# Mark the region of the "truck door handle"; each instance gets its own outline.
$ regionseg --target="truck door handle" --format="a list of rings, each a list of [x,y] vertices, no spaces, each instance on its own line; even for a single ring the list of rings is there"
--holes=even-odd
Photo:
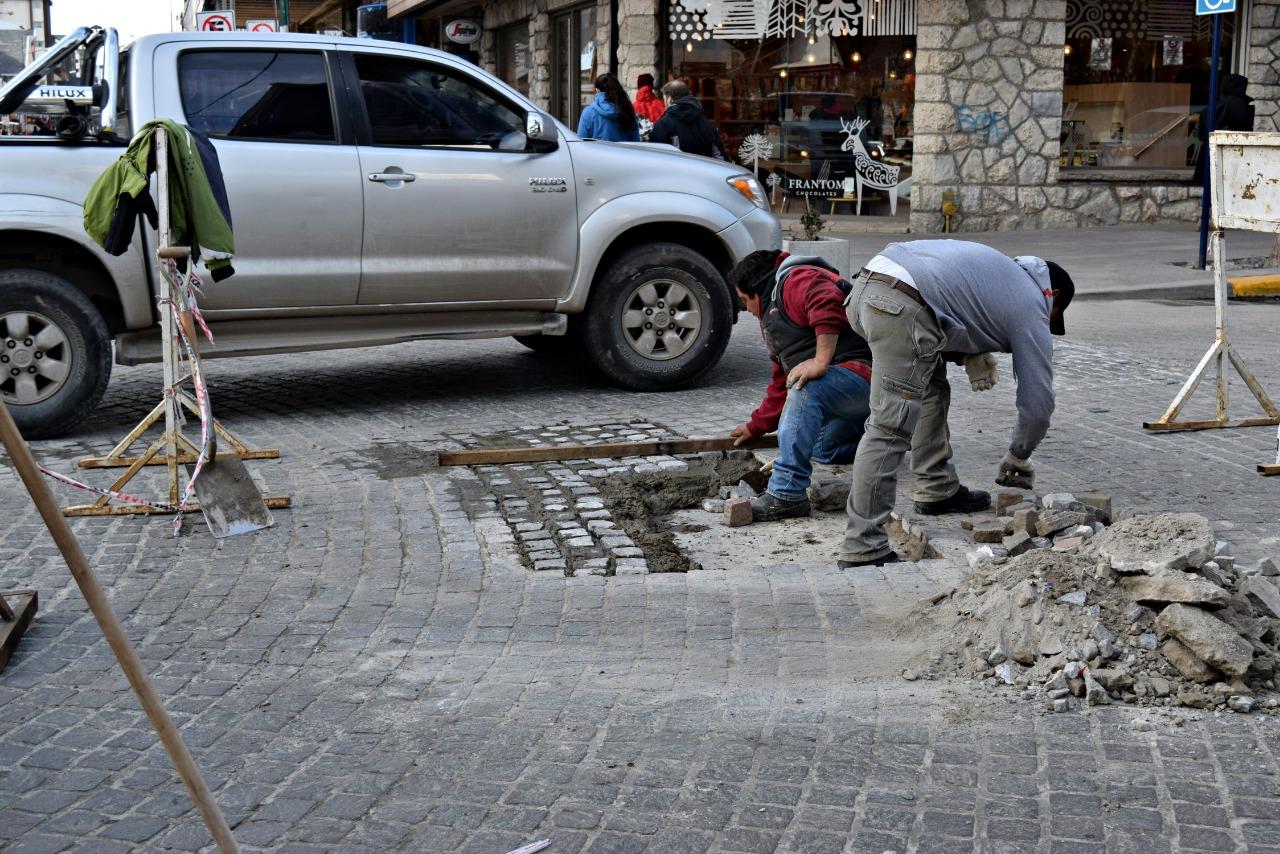
[[[396,183],[398,182],[411,183],[417,179],[415,174],[397,171],[389,171],[385,172],[377,172],[371,173],[367,176],[369,181],[383,183]]]

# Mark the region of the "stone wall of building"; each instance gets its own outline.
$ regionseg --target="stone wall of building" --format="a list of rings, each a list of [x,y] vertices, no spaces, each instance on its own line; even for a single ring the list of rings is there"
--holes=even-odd
[[[1253,0],[1250,16],[1250,45],[1246,75],[1250,81],[1248,92],[1255,100],[1255,130],[1273,132],[1280,131],[1280,0]]]
[[[918,3],[918,39],[911,228],[915,232],[942,231],[944,192],[954,199],[957,211],[951,227],[958,231],[1097,226],[1157,221],[1195,221],[1199,215],[1201,191],[1176,175],[1162,181],[1135,174],[1132,180],[1102,180],[1074,174],[1063,180],[1059,172],[1066,0],[932,0]],[[1274,14],[1264,19],[1277,24]]]
[[[497,69],[497,29],[528,19],[530,23],[531,100],[543,108],[550,107],[552,91],[552,15],[559,10],[578,5],[578,0],[505,0],[501,2],[486,4],[481,49],[482,66],[495,73]],[[636,75],[646,72],[654,73],[658,48],[658,21],[656,0],[619,0],[618,76],[629,93],[634,91]],[[597,66],[601,74],[609,70],[610,44],[610,0],[597,0],[597,29],[596,36]]]
[[[933,0],[917,3],[917,71],[913,131],[912,231],[941,230],[943,192],[953,192],[964,230],[1010,229],[1027,226],[1026,215],[1049,207],[1043,189],[1057,180],[1062,103],[1065,0]]]

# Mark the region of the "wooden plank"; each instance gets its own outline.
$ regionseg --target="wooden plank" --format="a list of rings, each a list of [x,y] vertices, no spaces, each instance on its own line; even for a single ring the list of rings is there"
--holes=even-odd
[[[88,469],[129,467],[137,461],[137,457],[92,457],[80,459],[77,466]],[[277,459],[281,456],[278,449],[264,449],[239,452],[240,458],[244,460],[254,460]],[[177,462],[181,464],[194,464],[197,458],[195,454],[179,454]],[[161,455],[152,458],[144,465],[166,465],[168,461],[166,456]]]
[[[736,447],[730,437],[711,437],[651,440],[631,442],[461,450],[440,452],[439,466],[503,465],[501,464],[660,455],[673,455],[739,449],[746,450],[778,447],[776,433],[760,437],[756,437]]]
[[[63,515],[69,517],[100,516],[161,515],[166,515],[167,511],[160,510],[142,505],[111,505],[88,504],[63,507],[62,511]],[[268,508],[275,509],[287,508],[291,506],[291,498],[287,496],[264,497],[264,502]],[[187,504],[187,513],[199,513],[201,508],[199,503],[194,501]]]
[[[0,671],[4,670],[14,648],[24,634],[31,622],[38,608],[38,594],[36,590],[2,591],[14,613],[13,621],[0,620]]]
[[[1259,464],[1257,467],[1258,473],[1264,476],[1271,476],[1280,475],[1280,464]]]
[[[1280,419],[1270,418],[1255,418],[1232,422],[1215,420],[1170,422],[1143,422],[1144,429],[1169,432],[1262,426],[1272,426],[1280,424]]]

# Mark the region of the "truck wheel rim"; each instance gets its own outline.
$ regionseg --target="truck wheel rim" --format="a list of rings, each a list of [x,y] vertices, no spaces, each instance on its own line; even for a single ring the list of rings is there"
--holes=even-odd
[[[66,335],[60,327],[46,316],[34,312],[14,311],[0,314],[0,391],[6,404],[29,405],[44,401],[56,394],[65,384],[70,373],[72,357],[71,348]]]
[[[621,322],[623,336],[631,348],[644,358],[659,361],[674,359],[685,353],[698,338],[702,327],[702,311],[695,295],[684,285],[672,279],[650,279],[633,289],[624,301]]]

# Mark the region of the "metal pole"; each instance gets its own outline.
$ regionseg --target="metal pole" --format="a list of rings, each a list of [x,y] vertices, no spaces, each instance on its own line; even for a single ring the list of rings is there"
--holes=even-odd
[[[162,351],[165,413],[166,461],[169,486],[169,502],[175,504],[179,501],[177,433],[181,416],[176,398],[177,370],[178,356],[170,302],[174,296],[164,262],[172,243],[168,171],[168,144],[167,131],[162,127],[156,130],[155,136],[158,224],[159,289],[161,301]]]
[[[143,665],[115,613],[106,594],[89,565],[77,539],[65,520],[55,499],[41,475],[26,443],[4,404],[0,400],[0,441],[26,487],[118,662],[214,840],[222,852],[239,852],[238,847],[225,820],[171,719],[168,715],[147,676]]]
[[[1202,204],[1197,269],[1205,269],[1207,252],[1210,214],[1210,175],[1207,161],[1210,136],[1214,129],[1217,101],[1222,18],[1222,14],[1214,14],[1213,37],[1209,98],[1205,124],[1205,144],[1200,151],[1200,158],[1204,164],[1202,188]]]
[[[290,23],[289,12],[290,14],[289,4],[289,0],[279,0],[279,22],[281,31],[288,31]]]

